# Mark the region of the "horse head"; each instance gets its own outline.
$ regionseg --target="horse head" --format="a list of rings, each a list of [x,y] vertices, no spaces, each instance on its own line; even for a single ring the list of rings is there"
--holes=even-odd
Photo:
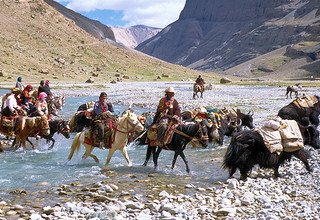
[[[70,138],[70,131],[69,122],[64,120],[61,120],[58,124],[58,133],[61,133],[64,137],[69,138]]]
[[[143,125],[139,120],[137,115],[130,110],[127,110],[124,114],[123,116],[124,120],[120,120],[119,123],[119,125],[123,127],[127,127],[127,132],[132,131],[142,132],[144,130],[144,126]],[[126,123],[126,125],[123,124]],[[122,121],[122,125],[121,123]]]
[[[207,120],[203,120],[199,123],[199,128],[195,136],[195,138],[197,138],[202,146],[205,147],[207,147],[209,143],[208,130],[207,124]]]

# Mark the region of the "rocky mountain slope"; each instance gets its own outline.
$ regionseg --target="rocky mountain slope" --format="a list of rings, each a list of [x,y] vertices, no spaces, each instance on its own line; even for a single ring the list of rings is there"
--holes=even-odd
[[[15,81],[17,76],[22,76],[25,82],[38,82],[42,79],[47,79],[56,81],[75,82],[79,83],[84,82],[90,78],[93,82],[104,83],[112,81],[133,80],[154,80],[158,78],[169,80],[194,78],[199,73],[179,66],[170,64],[154,58],[145,55],[137,51],[124,49],[104,41],[100,41],[78,27],[74,22],[57,11],[42,0],[5,0],[0,2],[0,78],[1,82],[10,82]]]
[[[221,1],[216,0],[187,0],[186,4],[177,21],[164,28],[160,33],[139,45],[137,49],[143,52],[166,61],[179,64],[196,69],[207,70],[224,70],[230,68],[257,57],[282,47],[303,42],[320,42],[320,5],[319,0],[228,0]]]
[[[160,28],[150,27],[142,25],[137,25],[126,28],[122,27],[111,27],[112,32],[113,31],[115,38],[116,42],[120,43],[130,48],[134,48],[141,43],[157,34],[157,33],[161,31],[161,29]]]
[[[75,22],[75,24],[81,28],[95,37],[102,40],[107,39],[109,39],[115,41],[115,38],[112,30],[107,26],[103,24],[98,21],[90,19],[80,14],[75,12],[52,0],[44,0],[45,2],[54,8],[62,14]]]

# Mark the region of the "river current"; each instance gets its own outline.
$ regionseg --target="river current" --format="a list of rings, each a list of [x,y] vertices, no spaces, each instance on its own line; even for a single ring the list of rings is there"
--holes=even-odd
[[[128,175],[147,175],[154,172],[172,176],[173,184],[183,177],[190,184],[195,183],[206,186],[218,181],[224,181],[228,176],[227,171],[221,168],[222,158],[230,139],[226,138],[225,144],[220,147],[212,143],[207,149],[187,147],[185,152],[192,174],[187,174],[182,159],[178,158],[175,169],[170,169],[173,156],[173,152],[163,150],[158,161],[159,168],[155,172],[153,168],[153,163],[151,159],[147,167],[140,166],[145,160],[146,146],[128,146],[128,153],[133,163],[133,167],[128,167],[126,162],[121,153],[117,151],[114,155],[108,169],[119,174],[111,177],[100,171],[108,154],[107,150],[95,149],[94,154],[98,156],[101,164],[96,164],[91,157],[86,160],[81,159],[84,148],[68,162],[67,157],[75,134],[72,134],[70,139],[66,139],[61,135],[55,134],[54,138],[56,142],[53,150],[48,150],[49,145],[43,140],[30,139],[37,147],[36,151],[29,149],[25,151],[21,149],[15,152],[7,151],[0,154],[0,199],[8,197],[13,190],[18,189],[35,190],[48,188],[71,182],[78,181],[84,183],[90,183],[107,178],[124,181]],[[205,91],[203,99],[192,100],[192,83],[123,83],[122,84],[110,85],[100,89],[89,89],[83,88],[76,92],[70,92],[68,88],[57,89],[55,94],[65,94],[67,98],[63,110],[59,112],[62,118],[69,119],[81,104],[97,99],[100,91],[107,91],[110,99],[114,104],[115,111],[119,114],[132,103],[134,109],[137,114],[155,109],[159,99],[163,94],[164,89],[169,86],[174,86],[176,90],[176,98],[183,109],[190,109],[201,106],[212,106],[216,108],[229,107],[239,108],[244,112],[253,111],[254,123],[256,127],[265,119],[275,116],[280,108],[293,100],[285,98],[285,87],[262,86],[234,86],[214,85],[212,90]],[[312,95],[317,93],[315,88],[304,88],[304,93]],[[9,90],[0,90],[1,96]]]

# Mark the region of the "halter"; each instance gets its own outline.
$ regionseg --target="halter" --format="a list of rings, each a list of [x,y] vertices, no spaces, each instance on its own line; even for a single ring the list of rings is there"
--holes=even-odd
[[[127,131],[123,131],[118,129],[118,127],[119,123],[116,124],[116,126],[111,127],[115,129],[115,131],[117,131],[121,133],[128,134],[128,135],[134,132],[136,127],[137,126],[138,126],[140,122],[139,123],[139,119],[135,124],[129,121],[127,117],[124,119],[127,120],[127,125],[126,127]],[[132,130],[128,130],[129,126],[129,124],[133,126]]]

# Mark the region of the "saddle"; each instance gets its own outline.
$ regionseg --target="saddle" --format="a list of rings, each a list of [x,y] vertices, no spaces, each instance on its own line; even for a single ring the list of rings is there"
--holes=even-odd
[[[177,124],[169,124],[167,129],[163,137],[163,141],[158,140],[158,135],[159,127],[162,125],[160,124],[155,124],[151,126],[147,132],[147,137],[149,140],[149,146],[155,146],[164,147],[168,144],[171,143],[173,136],[175,132],[175,128],[179,125]]]
[[[309,108],[314,106],[318,101],[317,97],[316,96],[312,96],[304,95],[304,96],[296,98],[293,102],[297,107],[302,108]]]
[[[283,120],[279,118],[275,118],[277,119],[266,121],[261,128],[255,129],[262,137],[266,146],[271,153],[275,153],[280,154],[282,151],[289,152],[295,151],[304,148],[303,139],[299,127],[296,121],[292,120]]]

